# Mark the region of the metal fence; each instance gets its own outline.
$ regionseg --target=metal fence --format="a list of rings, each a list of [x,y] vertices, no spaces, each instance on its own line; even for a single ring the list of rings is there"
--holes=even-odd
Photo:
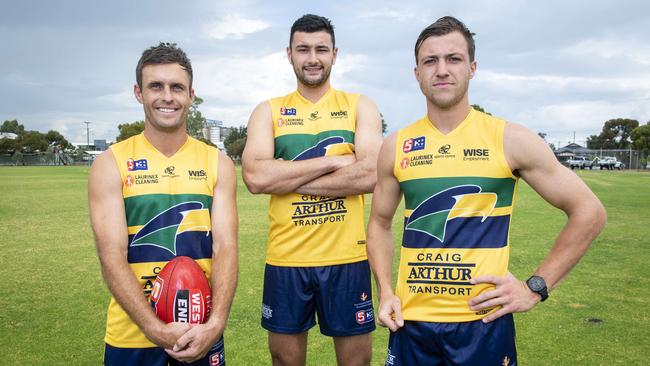
[[[67,165],[81,165],[88,164],[88,161],[77,159],[68,154],[37,153],[24,153],[19,156],[15,156],[11,154],[0,154],[0,166],[14,165],[23,166],[44,166]]]
[[[635,169],[637,170],[646,169],[650,155],[646,152],[637,150],[625,149],[583,149],[573,154],[566,154],[562,156],[558,156],[559,160],[564,163],[572,157],[575,156],[583,156],[590,160],[594,160],[596,157],[600,159],[608,157],[612,157],[625,164],[625,169]]]

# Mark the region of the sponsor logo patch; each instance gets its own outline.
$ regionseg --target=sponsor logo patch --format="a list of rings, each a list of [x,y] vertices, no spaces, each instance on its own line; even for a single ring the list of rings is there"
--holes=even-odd
[[[321,118],[323,118],[317,114],[319,114],[319,111],[315,111],[311,113],[310,114],[308,119],[311,121],[315,121]]]
[[[273,310],[268,305],[264,304],[262,304],[262,317],[266,319],[268,319],[272,318],[273,314]]]
[[[127,175],[124,182],[125,186],[130,187],[135,183],[135,180],[133,176],[129,175]]]
[[[330,112],[331,118],[334,119],[338,119],[347,118],[348,116],[348,114],[346,110],[342,110],[338,111],[334,111]]]
[[[423,150],[425,147],[426,142],[426,138],[425,136],[421,136],[416,138],[411,138],[404,141],[403,146],[403,151],[404,153],[408,153],[414,151]]]
[[[281,107],[280,110],[280,115],[290,116],[294,116],[297,114],[297,110],[295,108],[291,108]]]
[[[135,159],[128,159],[127,162],[127,167],[128,171],[148,170],[148,164],[147,159],[133,160]]]
[[[207,173],[204,171],[206,170],[188,170],[188,175],[190,180],[207,180]]]

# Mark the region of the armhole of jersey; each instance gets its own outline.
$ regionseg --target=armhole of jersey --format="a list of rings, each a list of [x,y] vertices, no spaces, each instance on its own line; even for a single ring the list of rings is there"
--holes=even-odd
[[[504,171],[508,176],[514,179],[519,179],[513,173],[513,171],[510,166],[508,162],[506,157],[504,144],[505,134],[505,128],[508,122],[503,120],[498,119],[498,123],[496,140],[497,154],[501,160]]]
[[[356,133],[357,124],[357,120],[358,110],[359,106],[360,94],[356,93],[358,94],[351,94],[352,98],[351,99],[351,103],[352,119],[351,119],[353,124],[352,128]]]
[[[115,163],[117,168],[120,175],[121,181],[124,182],[126,178],[124,170],[120,167],[119,161],[121,157],[119,157],[117,151],[112,146],[108,148],[111,152]],[[123,188],[124,190],[124,186],[123,184]]]
[[[214,197],[214,192],[218,183],[219,161],[219,150],[215,148],[213,149],[211,148],[212,153],[210,154],[213,158],[209,160],[210,165],[212,166],[214,170],[214,174],[212,174],[212,190],[213,188],[212,194]]]
[[[401,141],[400,137],[402,132],[402,130],[398,130],[396,134],[396,137],[394,146],[393,159],[394,159],[393,166],[393,174],[397,180],[401,183],[400,176],[399,177],[400,171],[398,168],[399,164],[398,159],[398,155],[399,141]]]
[[[277,134],[276,128],[277,130],[277,125],[276,120],[277,122],[279,117],[278,113],[277,108],[275,108],[273,103],[273,99],[268,99],[269,106],[271,110],[272,114],[272,119],[271,119],[273,135],[274,140]]]

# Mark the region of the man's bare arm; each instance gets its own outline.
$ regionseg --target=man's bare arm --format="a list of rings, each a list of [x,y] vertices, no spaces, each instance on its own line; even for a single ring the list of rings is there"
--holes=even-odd
[[[89,177],[89,199],[90,217],[103,276],[106,283],[116,300],[149,339],[156,344],[163,347],[171,347],[177,339],[189,329],[189,325],[177,323],[166,324],[159,320],[148,303],[143,293],[143,289],[127,263],[128,235],[124,203],[122,195],[122,183],[120,174],[111,151],[109,150],[98,157],[93,163]]]
[[[385,141],[381,148],[377,166],[377,172],[378,176],[372,199],[372,207],[368,225],[367,250],[368,259],[376,280],[378,290],[379,306],[377,314],[377,319],[380,325],[389,327],[392,331],[396,331],[399,327],[403,326],[403,320],[401,314],[401,303],[394,293],[392,285],[392,270],[394,247],[392,232],[392,220],[401,199],[401,194],[399,184],[393,173],[395,135],[391,135]]]
[[[544,277],[549,290],[555,288],[559,283],[579,261],[602,229],[606,221],[606,213],[600,201],[579,177],[559,163],[543,140],[524,127],[514,124],[508,124],[505,131],[504,144],[508,163],[536,192],[552,205],[564,211],[568,219],[566,224],[557,237],[554,245],[542,263],[533,274]],[[506,277],[487,276],[471,280],[476,283],[483,282],[496,283],[497,289],[478,296],[470,301],[473,311],[501,304],[501,309],[487,316],[484,321],[489,322],[507,313],[526,311],[535,306],[541,299],[539,295],[533,292],[521,281],[510,274]]]
[[[368,98],[362,95],[359,100],[357,111],[357,116],[355,136],[355,153],[356,161],[352,164],[339,169],[329,174],[323,175],[298,187],[296,193],[325,196],[345,196],[369,193],[373,191],[376,181],[376,170],[377,156],[382,143],[381,118],[376,105]]]
[[[236,177],[233,163],[224,153],[220,152],[218,170],[217,184],[215,188],[211,214],[212,238],[213,236],[211,281],[212,289],[212,310],[209,318],[206,323],[194,327],[179,339],[173,349],[167,352],[179,361],[192,362],[205,356],[214,343],[222,336],[225,330],[232,302],[237,284],[238,272],[238,241],[237,237],[238,225],[238,217],[236,203]]]
[[[286,161],[274,159],[274,144],[273,125],[271,107],[269,102],[263,102],[256,107],[249,120],[247,132],[247,142],[242,157],[242,175],[249,192],[256,194],[260,193],[279,194],[294,192],[297,188],[314,179],[348,165],[352,164],[355,160],[353,155],[322,157],[299,161]]]

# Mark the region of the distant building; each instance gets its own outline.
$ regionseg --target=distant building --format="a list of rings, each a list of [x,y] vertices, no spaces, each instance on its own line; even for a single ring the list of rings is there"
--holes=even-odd
[[[593,153],[593,151],[575,143],[571,143],[563,147],[555,150],[554,153],[558,160],[562,162],[577,156],[582,156],[590,158]]]
[[[8,132],[0,132],[0,138],[5,138],[13,140],[17,138],[18,136],[17,134]]]
[[[214,144],[220,149],[223,150],[224,146],[223,142],[227,136],[230,131],[229,127],[223,127],[223,122],[218,120],[207,119],[203,129],[203,134],[205,138],[209,140]]]

